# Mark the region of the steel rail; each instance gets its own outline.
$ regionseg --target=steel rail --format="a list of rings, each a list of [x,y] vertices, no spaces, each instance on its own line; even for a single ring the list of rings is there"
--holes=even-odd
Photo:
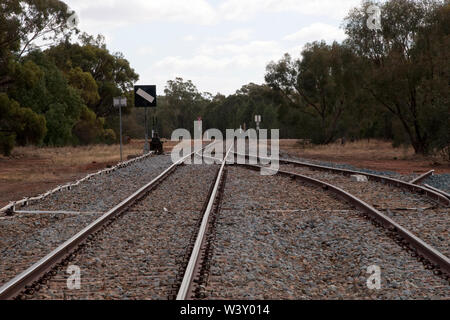
[[[434,191],[441,194],[449,199],[450,199],[450,194],[442,190],[431,186],[427,184],[424,184],[425,187]]]
[[[198,152],[196,152],[195,155],[201,157],[201,158],[205,158],[213,161],[213,163],[216,163],[216,161],[220,162],[217,164],[222,164],[223,160],[219,158],[212,157],[201,154]]]
[[[331,191],[340,198],[349,202],[378,221],[380,223],[386,228],[391,231],[397,232],[400,236],[408,242],[410,246],[416,250],[419,255],[421,255],[440,268],[441,272],[450,278],[450,259],[440,252],[391,219],[362,200],[338,187],[314,178],[291,172],[278,170],[255,165],[245,164],[237,164],[254,170],[260,170],[264,168],[267,170],[273,171],[281,175],[285,175],[295,179],[298,178],[306,182],[323,188]]]
[[[439,201],[442,205],[450,206],[450,199],[440,193],[427,188],[420,185],[413,184],[396,179],[378,175],[352,170],[331,167],[319,165],[292,160],[282,159],[275,159],[280,163],[287,164],[291,164],[313,168],[319,170],[350,175],[356,174],[360,175],[364,175],[376,181],[403,188],[413,191],[420,194],[424,194],[435,201]],[[249,155],[243,155],[238,153],[232,152],[239,156],[246,157],[248,160],[250,157],[257,158],[267,160],[275,160],[271,158]]]
[[[213,188],[210,197],[208,204],[205,211],[203,215],[202,221],[196,240],[194,247],[192,252],[180,287],[176,299],[179,300],[186,300],[190,298],[190,294],[193,290],[193,283],[195,274],[198,269],[198,265],[201,258],[200,251],[206,239],[206,232],[210,218],[210,214],[212,210],[218,191],[219,187],[223,174],[225,166],[228,162],[226,160],[230,153],[233,145],[227,151],[223,160],[220,168]]]
[[[0,300],[5,300],[12,299],[21,293],[27,287],[40,279],[56,265],[65,259],[83,242],[91,235],[102,228],[106,223],[127,210],[138,200],[143,197],[150,188],[156,185],[173,171],[176,167],[180,165],[190,157],[194,155],[195,151],[174,163],[163,172],[146,185],[142,187],[130,196],[66,241],[37,262],[21,273],[5,284],[0,289]]]
[[[413,184],[417,184],[421,182],[427,178],[428,177],[434,174],[434,170],[431,170],[411,180],[409,183]]]

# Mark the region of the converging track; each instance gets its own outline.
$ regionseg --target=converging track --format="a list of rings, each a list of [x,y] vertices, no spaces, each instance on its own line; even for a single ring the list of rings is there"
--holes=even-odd
[[[328,190],[288,176],[278,175],[271,177],[261,176],[258,171],[250,171],[236,165],[228,169],[227,181],[220,206],[214,235],[215,243],[206,280],[202,285],[205,290],[196,298],[205,299],[413,299],[422,298],[441,299],[450,297],[449,280],[435,274],[420,263],[396,236],[395,232],[382,227],[365,217],[365,212],[343,201]],[[381,290],[369,289],[366,284],[371,274],[366,271],[371,266],[378,266],[381,271]]]
[[[416,260],[412,269],[417,274],[417,265],[424,265],[424,270],[433,270],[425,276],[423,275],[416,279],[420,281],[426,279],[424,288],[431,289],[432,295],[437,294],[433,291],[443,289],[443,291],[437,295],[447,297],[450,292],[449,282],[450,268],[450,260],[443,254],[412,233],[401,225],[387,217],[362,200],[340,188],[326,182],[315,179],[309,176],[300,175],[295,172],[280,171],[276,172],[294,179],[299,179],[308,184],[320,187],[324,190],[331,191],[333,195],[349,203],[352,207],[356,206],[360,215],[371,220],[376,227],[382,227],[385,237],[390,238],[389,246],[396,245],[398,250],[389,249],[395,251],[403,249],[401,256],[403,261],[413,258]],[[190,283],[185,285],[186,289],[181,289],[178,296],[179,299],[196,298],[204,298],[208,296],[207,290],[208,282],[211,273],[215,271],[216,276],[222,274],[229,266],[230,262],[228,253],[223,256],[219,255],[221,259],[214,261],[213,259],[215,246],[213,243],[217,233],[222,234],[222,230],[231,223],[228,222],[220,228],[216,225],[216,220],[220,218],[220,203],[215,203],[215,215],[208,227],[210,234],[201,236],[208,239],[203,245],[205,248],[195,268],[197,270],[195,280],[190,275]],[[217,283],[209,287],[210,293],[219,292],[215,297],[228,298],[256,297],[248,294],[252,288],[254,294],[256,286],[255,282],[256,278],[252,278],[253,287],[239,293],[228,295],[222,293],[227,291]],[[239,284],[235,283],[226,288],[239,288],[242,284],[243,277],[238,276],[234,273],[227,275],[226,279],[222,278],[223,282],[230,283],[230,278],[238,280]],[[291,288],[289,298],[295,298],[294,289],[297,286],[285,282],[283,287],[279,289],[284,290],[288,285]],[[229,240],[239,237],[232,228],[225,233]],[[438,227],[434,232],[438,234],[446,242],[448,238]],[[261,171],[262,167],[253,166],[246,163],[245,167]],[[270,290],[268,293],[257,298],[274,298]],[[253,239],[248,244],[252,244],[256,241],[255,234],[252,234],[245,239]],[[360,232],[361,241],[366,236],[368,231]],[[354,298],[357,294],[357,290],[353,290],[350,296]],[[235,268],[242,265],[241,259],[238,259]],[[240,224],[245,224],[245,222],[232,224],[235,228]],[[252,250],[254,254],[258,253],[261,256],[260,250]],[[352,229],[346,232],[359,232],[361,231]],[[384,182],[390,180],[380,177],[380,180]],[[393,184],[399,184],[397,181],[391,180]],[[448,213],[444,207],[441,212]],[[246,271],[252,273],[252,272],[247,266]],[[253,229],[254,225],[249,225],[249,229]],[[238,197],[243,193],[239,193],[234,197]],[[355,211],[351,207],[348,212]],[[244,239],[237,243],[245,243]],[[333,212],[332,206],[328,211]],[[233,220],[233,217],[228,216],[227,218]],[[265,291],[260,288],[260,293]],[[283,220],[287,217],[283,214]],[[407,289],[405,293],[411,293]],[[352,220],[350,215],[347,219]],[[285,296],[276,298],[287,298]],[[241,249],[236,251],[241,253]],[[334,284],[332,288],[337,288]],[[343,297],[342,293],[338,297]],[[411,186],[404,184],[409,188]],[[213,202],[215,198],[210,199]],[[440,280],[435,278],[439,276]],[[244,296],[241,294],[247,292]],[[233,197],[233,201],[237,200]],[[244,269],[241,272],[245,273]]]
[[[328,298],[335,299],[450,298],[449,224],[448,207],[450,200],[438,190],[416,185],[422,177],[411,183],[368,174],[369,182],[353,182],[348,176],[359,172],[321,166],[283,159],[280,170],[270,175],[262,175],[257,171],[269,169],[247,163],[233,167],[231,146],[214,164],[186,165],[187,160],[202,156],[194,152],[167,168],[124,200],[105,213],[95,212],[89,201],[80,206],[49,198],[46,203],[38,203],[32,208],[37,215],[48,207],[57,210],[47,216],[65,221],[46,238],[66,239],[82,216],[89,225],[61,245],[53,240],[45,245],[32,244],[39,254],[21,254],[14,260],[2,262],[3,278],[16,276],[0,288],[0,299],[218,299],[315,299]],[[373,266],[381,270],[381,290],[368,289],[367,268]],[[79,289],[68,289],[68,266],[77,266],[81,272],[81,285]],[[45,247],[60,245],[44,257]],[[16,242],[5,238],[20,251],[20,239]],[[28,268],[37,256],[40,260]],[[59,229],[63,236],[55,236]],[[24,219],[29,219],[23,210]]]

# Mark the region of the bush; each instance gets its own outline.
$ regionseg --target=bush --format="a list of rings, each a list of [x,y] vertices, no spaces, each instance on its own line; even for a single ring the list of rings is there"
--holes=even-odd
[[[16,137],[14,133],[1,133],[0,131],[0,151],[3,155],[8,156],[10,156],[15,144],[15,137]]]
[[[445,161],[450,162],[450,146],[447,146],[440,150],[441,157],[445,160]]]
[[[39,115],[35,113],[29,108],[21,108],[18,113],[17,117],[21,120],[22,125],[20,130],[17,131],[17,135],[16,139],[18,144],[24,146],[31,143],[36,145],[40,144],[47,133],[46,120],[43,115]]]
[[[106,129],[104,132],[103,136],[103,140],[105,144],[111,145],[115,143],[116,141],[116,136],[115,132],[111,129]]]
[[[22,145],[29,143],[39,144],[42,140],[46,133],[46,125],[45,118],[41,115],[37,114],[28,108],[23,108],[15,101],[11,99],[4,93],[0,93],[0,152],[8,156],[10,155],[17,138],[17,142]]]
[[[102,142],[104,133],[104,128],[103,130],[104,122],[104,118],[97,118],[96,114],[86,106],[83,106],[80,119],[75,125],[72,130],[73,135],[77,138],[80,144],[85,145]]]

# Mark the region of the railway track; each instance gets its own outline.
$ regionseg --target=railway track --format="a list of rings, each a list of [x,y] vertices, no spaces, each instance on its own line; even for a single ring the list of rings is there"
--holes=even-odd
[[[407,182],[382,176],[355,171],[323,166],[292,160],[280,159],[280,169],[278,173],[309,182],[331,190],[335,193],[362,209],[384,226],[398,231],[400,226],[408,226],[409,230],[402,231],[401,237],[416,251],[424,250],[423,254],[444,272],[450,276],[450,254],[449,238],[450,222],[448,209],[450,201],[440,190],[433,190]],[[355,174],[369,177],[369,182],[359,182],[351,180],[349,176]],[[437,248],[436,252],[440,253],[443,257],[431,252],[427,249],[423,249],[425,243],[431,244],[430,248]],[[412,182],[418,182],[432,173],[428,173],[417,178]],[[424,244],[419,244],[417,235],[424,239]],[[250,165],[245,165],[251,168],[256,168]],[[234,156],[240,156],[236,152]]]
[[[434,299],[448,298],[450,294],[449,279],[436,275],[432,269],[427,269],[397,237],[395,232],[380,226],[378,222],[368,219],[365,212],[318,185],[306,183],[298,178],[282,174],[270,177],[262,177],[259,172],[236,166],[228,168],[228,177],[216,225],[215,244],[207,280],[203,285],[205,294],[196,297],[202,299],[415,299],[419,298]],[[375,265],[381,268],[381,290],[367,288],[368,277],[367,268]]]
[[[257,299],[338,298],[393,298],[397,293],[401,297],[449,298],[450,262],[446,255],[448,247],[448,227],[438,225],[439,215],[448,214],[441,193],[388,178],[371,176],[376,182],[370,181],[371,190],[347,184],[349,179],[341,175],[354,173],[335,169],[282,160],[282,168],[275,177],[264,177],[246,169],[261,170],[260,166],[242,164],[243,168],[226,165],[231,153],[230,147],[219,165],[182,166],[185,158],[171,166],[156,178],[28,269],[0,288],[0,299],[22,298],[41,299],[178,299],[252,298]],[[382,265],[387,274],[384,281],[388,288],[378,295],[366,288],[363,270],[369,263]],[[81,271],[82,290],[67,290],[68,265],[77,265]],[[405,192],[397,199],[394,195],[399,186],[416,193]],[[363,198],[370,191],[376,196]],[[409,213],[398,218],[398,211]],[[411,233],[405,226],[416,227]],[[418,211],[424,214],[418,218]],[[434,240],[440,234],[442,239]]]
[[[401,225],[405,226],[415,234],[447,256],[450,256],[449,238],[450,222],[449,211],[448,207],[429,198],[420,194],[416,193],[387,184],[377,182],[370,179],[368,182],[358,182],[353,180],[348,176],[320,171],[314,171],[308,168],[289,165],[281,165],[281,170],[291,172],[310,177],[323,181],[336,186],[359,198],[388,217],[392,219]]]
[[[432,274],[442,278],[444,286],[450,284],[449,280],[450,272],[450,260],[442,253],[431,246],[398,223],[380,212],[367,203],[355,196],[332,184],[312,178],[311,176],[301,175],[295,172],[290,172],[281,170],[276,173],[287,176],[293,179],[300,179],[304,182],[317,186],[331,192],[340,199],[349,203],[359,211],[363,216],[372,221],[375,226],[383,228],[387,236],[409,255],[417,260],[418,264],[423,263],[425,269],[432,270]],[[216,265],[212,261],[213,251],[216,228],[216,222],[220,204],[215,202],[215,210],[210,223],[204,228],[209,231],[209,235],[203,234],[199,234],[200,243],[203,250],[192,257],[190,261],[195,261],[192,265],[191,269],[187,270],[184,283],[181,288],[177,298],[182,299],[203,298],[207,296],[207,289],[209,275],[211,271],[211,265]],[[448,239],[445,233],[446,229],[442,229],[440,248],[447,249]],[[398,186],[400,182],[390,179],[385,179],[381,177],[378,179],[384,182],[388,181],[393,184]],[[263,169],[263,167],[244,164],[245,167],[257,170]],[[220,263],[226,262],[226,258],[215,262]],[[210,199],[212,207],[216,198]],[[416,190],[405,183],[408,189]],[[209,212],[207,212],[204,219],[208,219]],[[217,189],[221,181],[217,180]],[[440,231],[435,229],[434,233],[440,233]],[[422,179],[426,176],[421,176],[417,181]],[[448,286],[446,294],[450,293]],[[363,190],[362,193],[367,193],[367,190]],[[231,296],[228,298],[236,298],[236,296]],[[215,272],[220,274],[219,269]],[[438,224],[433,226],[439,228]],[[422,222],[428,219],[422,219]],[[426,235],[428,239],[429,234]]]
[[[149,156],[136,161],[122,164],[107,170],[114,170],[109,172],[100,171],[101,174],[90,175],[71,186],[70,190],[62,189],[38,200],[32,200],[15,203],[14,208],[10,206],[4,209],[15,209],[9,212],[0,213],[0,286],[45,256],[49,252],[74,235],[81,226],[85,226],[99,218],[106,212],[138,190],[148,182],[154,179],[171,164],[170,156],[153,157]]]
[[[185,160],[194,155],[194,152],[170,166],[156,177],[113,208],[98,218],[48,254],[6,283],[0,288],[0,299],[9,299],[21,296],[23,292],[30,293],[34,293],[35,289],[40,287],[43,283],[47,282],[50,276],[55,273],[55,266],[61,266],[69,263],[74,256],[73,253],[82,248],[80,245],[93,238],[93,235],[113,222],[121,215],[128,210],[138,201],[147,195],[147,193],[158,185],[165,179],[178,167],[183,164]],[[16,265],[13,265],[12,272],[17,271]],[[57,239],[61,239],[57,234],[53,234]],[[6,262],[7,261],[2,261],[2,265]]]

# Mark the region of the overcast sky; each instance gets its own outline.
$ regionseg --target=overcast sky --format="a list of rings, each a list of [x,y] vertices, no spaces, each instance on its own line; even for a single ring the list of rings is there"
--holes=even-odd
[[[272,60],[279,60],[286,51],[297,58],[303,46],[308,42],[323,39],[330,43],[334,40],[342,41],[345,35],[340,25],[350,9],[361,4],[359,0],[127,0],[63,0],[77,12],[80,19],[79,29],[93,35],[100,34],[105,36],[109,50],[122,52],[140,76],[139,84],[157,84],[158,94],[162,94],[167,81],[179,77],[193,82],[201,92],[231,94],[249,82],[264,83],[265,66]]]

